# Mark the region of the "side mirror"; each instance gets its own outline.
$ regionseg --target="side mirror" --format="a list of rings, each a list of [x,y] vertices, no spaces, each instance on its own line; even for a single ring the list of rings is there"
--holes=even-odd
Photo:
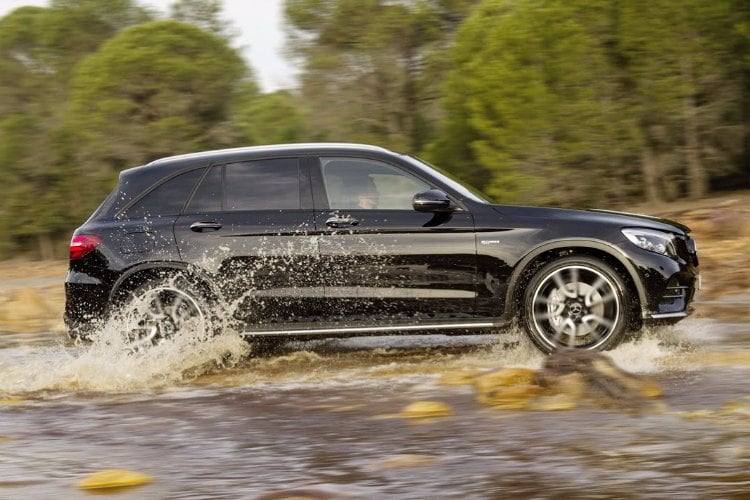
[[[440,190],[435,189],[425,190],[414,195],[412,202],[413,210],[421,212],[448,212],[453,211],[452,205],[446,193]]]

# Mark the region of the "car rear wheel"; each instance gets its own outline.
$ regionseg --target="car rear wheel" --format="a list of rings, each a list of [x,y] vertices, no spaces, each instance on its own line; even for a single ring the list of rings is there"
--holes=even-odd
[[[186,279],[172,278],[145,283],[134,290],[124,307],[123,314],[125,340],[131,348],[139,349],[161,344],[179,336],[188,336],[191,340],[202,341],[213,334],[212,326],[213,322],[209,311],[207,299],[193,286]]]
[[[532,277],[524,294],[522,320],[523,326],[533,342],[546,353],[550,353],[561,347],[600,350],[610,349],[620,342],[628,326],[629,299],[624,281],[618,272],[600,260],[583,256],[571,256],[554,261],[544,266]]]

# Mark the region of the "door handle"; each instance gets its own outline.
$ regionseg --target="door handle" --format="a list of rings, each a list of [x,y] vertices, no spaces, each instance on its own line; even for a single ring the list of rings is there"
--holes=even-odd
[[[202,232],[208,230],[216,231],[222,227],[222,224],[217,222],[199,221],[191,224],[190,229],[195,232]]]
[[[359,220],[356,219],[348,215],[344,216],[334,215],[326,220],[326,226],[333,228],[344,228],[356,226],[359,224]]]

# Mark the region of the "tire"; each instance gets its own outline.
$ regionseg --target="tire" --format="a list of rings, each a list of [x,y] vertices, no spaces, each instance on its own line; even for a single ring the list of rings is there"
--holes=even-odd
[[[123,334],[129,347],[135,350],[146,348],[167,342],[179,335],[189,335],[191,340],[202,341],[216,334],[217,322],[212,315],[208,299],[187,279],[178,276],[146,282],[135,289],[124,305],[121,312],[124,330]]]
[[[613,348],[622,340],[629,324],[630,300],[625,282],[620,274],[601,260],[584,256],[571,256],[554,261],[544,266],[535,273],[528,284],[523,297],[521,318],[522,326],[535,345],[545,353],[551,353],[561,347],[595,350],[607,350]]]

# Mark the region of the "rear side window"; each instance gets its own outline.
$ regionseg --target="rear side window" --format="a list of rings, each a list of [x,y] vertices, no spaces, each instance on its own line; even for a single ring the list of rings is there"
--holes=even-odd
[[[299,163],[296,158],[282,158],[229,164],[225,166],[225,189],[226,211],[290,209],[301,209],[300,192],[300,180]]]
[[[187,213],[204,213],[226,211],[287,210],[301,209],[300,188],[300,175],[299,160],[295,158],[277,158],[242,162],[213,166],[196,190],[186,210]]]
[[[138,200],[126,210],[125,216],[131,219],[160,216],[174,216],[180,213],[195,184],[199,180],[205,169],[197,169],[176,176],[164,182]]]

